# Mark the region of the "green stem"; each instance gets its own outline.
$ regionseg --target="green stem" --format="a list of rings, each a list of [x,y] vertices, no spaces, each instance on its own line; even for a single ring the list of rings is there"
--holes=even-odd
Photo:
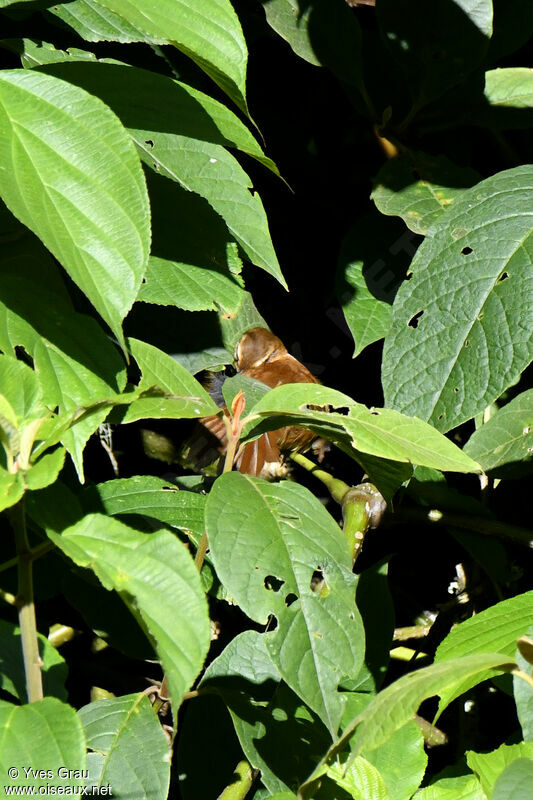
[[[259,771],[253,769],[247,760],[242,760],[236,767],[234,771],[235,780],[225,788],[218,798],[218,800],[244,800],[250,789]]]
[[[27,534],[24,498],[13,508],[12,517],[18,561],[18,590],[16,599],[21,633],[22,646],[28,702],[40,701],[43,697],[41,662],[39,651],[33,591],[32,562],[32,552],[30,548]]]
[[[344,535],[348,542],[352,558],[352,564],[354,564],[361,550],[365,536],[370,526],[370,512],[366,500],[361,498],[360,493],[356,491],[352,496],[353,489],[350,494],[346,493],[342,506],[344,523],[343,528]]]
[[[224,473],[232,471],[237,449],[239,442],[238,438],[231,435],[228,438],[228,445],[227,447],[223,472]]]
[[[205,530],[204,530],[201,538],[196,552],[194,561],[197,568],[199,572],[201,572],[205,558],[206,553],[208,545],[207,534]]]
[[[310,460],[300,453],[295,452],[290,454],[290,459],[311,473],[327,487],[332,497],[337,503],[342,504],[344,496],[350,488],[348,484],[341,480],[335,478],[330,474],[320,468]]]
[[[43,556],[52,550],[55,546],[51,541],[47,541],[32,549],[28,553],[27,558],[32,562]],[[0,565],[0,573],[17,566],[19,562],[18,555]]]
[[[327,487],[333,499],[342,506],[343,518],[343,533],[349,545],[352,558],[352,564],[354,564],[359,554],[366,534],[370,527],[377,527],[386,508],[386,504],[382,496],[372,484],[364,483],[351,487],[343,481],[335,478],[329,473],[321,469],[300,453],[291,453],[291,459],[296,463],[311,473]]]

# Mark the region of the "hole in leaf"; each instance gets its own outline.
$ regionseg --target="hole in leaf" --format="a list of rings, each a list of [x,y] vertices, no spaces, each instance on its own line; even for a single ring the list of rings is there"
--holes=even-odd
[[[267,575],[264,580],[264,584],[266,589],[278,592],[284,584],[286,582],[271,575]]]
[[[319,592],[322,587],[324,582],[324,578],[323,573],[319,566],[313,573],[310,583],[310,587],[313,592]]]
[[[418,312],[409,320],[408,325],[414,329],[418,328],[419,320],[422,316],[424,312],[424,310],[422,310]]]
[[[142,279],[142,284],[146,284],[146,279],[144,276]]]
[[[379,416],[381,412],[377,410],[373,409],[371,409],[370,412],[371,415]]]
[[[440,414],[438,417],[439,420],[442,420],[444,418],[444,414]]]
[[[164,491],[176,492],[179,490],[175,487],[168,486],[164,486],[160,488]]]
[[[455,392],[453,393],[459,393],[459,389],[458,387],[454,387],[453,391]]]
[[[509,277],[509,275],[506,271],[502,272],[498,279],[499,284]]]
[[[296,602],[298,598],[296,594],[292,593],[289,593],[285,598],[285,604],[288,608],[289,607],[295,602]]]
[[[34,364],[34,361],[23,345],[15,345],[14,351],[18,360],[22,361],[29,366],[33,368]]]
[[[467,340],[466,338],[464,346],[467,347],[471,346],[470,345],[470,342],[468,338]]]
[[[270,632],[276,630],[278,626],[278,622],[276,617],[272,615],[268,617],[268,619],[266,627],[266,630]]]
[[[149,145],[152,149],[154,146],[154,141],[150,139],[146,140],[145,139],[145,144]]]
[[[473,251],[472,247],[466,246],[462,248],[461,253],[464,255],[468,255],[472,253]]]
[[[332,413],[337,413],[343,415],[348,415],[349,413],[349,408],[347,407],[337,407],[339,408],[334,408],[332,409]]]

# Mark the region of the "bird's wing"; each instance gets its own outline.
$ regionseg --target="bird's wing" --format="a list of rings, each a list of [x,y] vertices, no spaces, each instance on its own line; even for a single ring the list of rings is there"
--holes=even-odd
[[[259,476],[267,463],[277,463],[280,459],[280,453],[278,445],[278,441],[280,437],[281,430],[267,432],[254,441],[245,444],[236,461],[236,465],[241,473],[255,476]]]

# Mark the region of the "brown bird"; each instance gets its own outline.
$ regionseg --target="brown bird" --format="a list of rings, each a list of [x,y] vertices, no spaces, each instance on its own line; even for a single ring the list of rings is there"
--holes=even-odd
[[[235,354],[235,365],[238,373],[258,380],[272,388],[283,384],[294,383],[320,383],[309,370],[289,353],[280,339],[265,328],[256,327],[246,332],[237,343]],[[267,432],[257,439],[246,444],[240,451],[235,463],[240,472],[257,476],[261,474],[267,464],[279,464],[282,452],[307,450],[317,437],[306,429],[294,427],[285,427],[274,431]],[[223,420],[218,416],[213,416],[200,421],[202,426],[216,441],[216,449],[220,455],[224,455],[227,443],[226,430]]]

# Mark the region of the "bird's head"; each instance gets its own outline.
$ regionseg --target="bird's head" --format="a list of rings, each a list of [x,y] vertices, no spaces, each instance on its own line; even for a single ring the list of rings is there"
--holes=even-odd
[[[251,329],[244,334],[237,344],[235,351],[235,363],[236,369],[240,372],[254,368],[287,354],[287,350],[279,338],[266,329],[259,327]]]

